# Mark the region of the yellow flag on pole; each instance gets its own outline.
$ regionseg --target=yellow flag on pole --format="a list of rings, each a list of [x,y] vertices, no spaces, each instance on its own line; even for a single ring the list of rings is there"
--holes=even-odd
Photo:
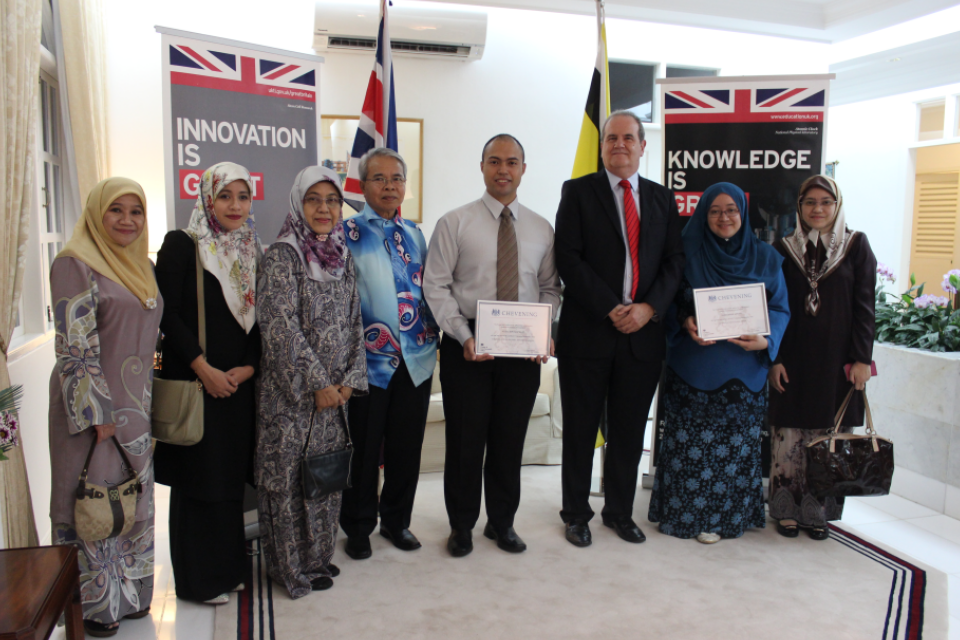
[[[597,10],[597,33],[598,51],[587,100],[571,178],[575,178],[594,173],[602,168],[602,160],[600,154],[600,134],[603,124],[610,113],[609,69],[607,56],[603,1],[596,0]]]

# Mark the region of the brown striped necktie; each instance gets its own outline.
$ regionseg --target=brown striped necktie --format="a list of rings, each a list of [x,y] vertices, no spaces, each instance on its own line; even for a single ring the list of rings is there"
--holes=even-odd
[[[513,220],[509,208],[505,207],[500,216],[497,247],[497,299],[503,301],[518,301],[519,276],[517,240]]]

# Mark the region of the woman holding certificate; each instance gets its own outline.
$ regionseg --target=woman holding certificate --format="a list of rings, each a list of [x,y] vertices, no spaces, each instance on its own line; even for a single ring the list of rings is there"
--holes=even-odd
[[[805,445],[834,426],[835,414],[853,386],[861,391],[871,375],[872,348],[875,330],[875,289],[877,262],[865,235],[845,227],[842,195],[835,181],[825,176],[812,176],[801,185],[798,201],[798,222],[794,233],[777,241],[774,246],[786,258],[783,268],[789,292],[789,302],[792,315],[777,362],[770,370],[771,397],[769,422],[771,426],[770,516],[778,520],[777,531],[787,537],[796,537],[804,527],[815,541],[829,538],[828,522],[842,517],[843,498],[816,499],[808,490],[805,477]],[[843,418],[841,432],[863,424],[864,410],[861,394],[855,393]]]
[[[682,234],[687,261],[683,281],[665,321],[668,340],[667,370],[662,394],[666,419],[648,520],[660,523],[661,532],[680,538],[693,538],[708,544],[724,538],[739,538],[747,528],[766,526],[761,480],[760,434],[767,412],[766,377],[790,318],[786,287],[781,267],[783,259],[774,249],[757,239],[748,225],[746,197],[741,189],[731,183],[717,183],[706,190]],[[704,340],[699,337],[693,290],[717,287],[736,287],[760,283],[764,285],[768,311],[769,335],[744,335],[724,340]]]

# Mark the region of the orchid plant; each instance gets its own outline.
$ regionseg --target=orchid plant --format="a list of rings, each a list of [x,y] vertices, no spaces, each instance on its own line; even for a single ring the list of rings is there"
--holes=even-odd
[[[17,415],[23,391],[22,385],[16,385],[0,391],[0,462],[8,459],[4,454],[19,444],[19,420]]]
[[[923,293],[924,283],[917,285],[915,275],[911,274],[909,290],[900,295],[884,292],[884,285],[888,282],[895,282],[895,277],[891,270],[880,262],[877,269],[876,340],[895,344],[938,352],[960,351],[960,311],[956,311],[957,301],[957,292],[960,288],[960,270],[953,270],[944,275],[943,290],[953,295],[953,300],[940,296]]]

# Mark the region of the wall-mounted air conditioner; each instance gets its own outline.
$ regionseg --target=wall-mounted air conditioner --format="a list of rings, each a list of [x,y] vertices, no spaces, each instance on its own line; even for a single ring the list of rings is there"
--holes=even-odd
[[[472,11],[440,7],[402,6],[398,3],[389,9],[389,27],[393,56],[407,55],[440,57],[465,61],[482,59],[486,39],[487,15],[484,11]],[[379,6],[319,1],[315,6],[314,50],[319,53],[375,51],[379,22]]]

